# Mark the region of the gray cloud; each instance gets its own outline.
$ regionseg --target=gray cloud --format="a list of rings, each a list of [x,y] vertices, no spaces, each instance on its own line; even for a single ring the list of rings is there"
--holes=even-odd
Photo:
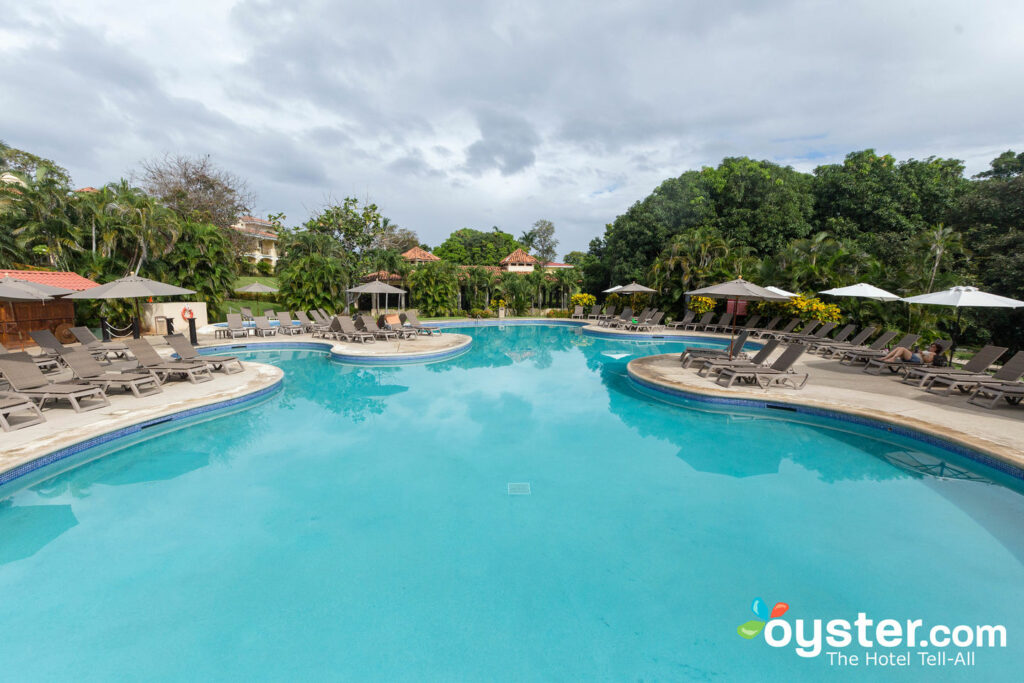
[[[258,213],[283,211],[297,224],[330,197],[356,196],[377,202],[389,217],[436,245],[454,227],[497,225],[517,233],[542,217],[554,221],[564,250],[582,248],[605,224],[668,177],[739,153],[809,169],[868,146],[901,157],[950,156],[965,159],[972,174],[1007,147],[1024,147],[1023,94],[1013,85],[1024,78],[1024,43],[1016,38],[1024,7],[1008,0],[982,4],[916,1],[888,5],[742,2],[712,4],[653,0],[624,3],[560,3],[441,0],[433,3],[240,0],[228,8],[198,0],[182,0],[172,13],[141,3],[128,14],[50,0],[7,7],[0,31],[0,82],[4,83],[0,139],[62,162],[80,185],[97,185],[129,173],[141,160],[167,152],[206,154],[249,181],[259,198]]]
[[[477,115],[481,137],[466,148],[466,162],[465,167],[472,175],[478,175],[488,170],[497,169],[504,175],[512,175],[533,165],[536,157],[534,151],[540,143],[540,137],[530,123],[521,117],[488,110]]]

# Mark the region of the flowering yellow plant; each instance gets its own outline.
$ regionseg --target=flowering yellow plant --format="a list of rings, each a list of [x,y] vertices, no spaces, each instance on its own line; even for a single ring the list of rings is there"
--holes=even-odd
[[[819,320],[823,322],[829,322],[838,323],[842,321],[842,312],[838,305],[826,303],[810,294],[800,294],[784,302],[770,305],[772,310],[781,314],[808,320]]]
[[[716,304],[715,300],[707,297],[699,296],[694,296],[689,299],[689,309],[698,315],[702,315],[714,309]]]

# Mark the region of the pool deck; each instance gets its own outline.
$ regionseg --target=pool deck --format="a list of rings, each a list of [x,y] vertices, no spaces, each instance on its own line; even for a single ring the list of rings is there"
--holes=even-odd
[[[163,392],[137,398],[129,392],[108,391],[109,406],[76,414],[64,401],[55,405],[51,400],[43,412],[46,422],[10,432],[0,432],[0,474],[21,466],[45,455],[71,447],[83,442],[142,423],[187,411],[229,403],[271,388],[282,381],[285,373],[277,367],[260,363],[245,362],[243,372],[228,374],[214,372],[214,380],[193,384],[187,381],[169,381],[162,385]],[[54,381],[69,380],[73,377],[68,370],[49,375]],[[164,355],[169,356],[169,347],[164,347]]]
[[[862,372],[860,366],[851,367],[814,355],[805,355],[793,368],[798,372],[808,372],[811,378],[802,390],[775,387],[765,390],[747,385],[724,387],[716,384],[713,379],[698,376],[695,370],[681,367],[678,354],[664,354],[635,359],[627,365],[630,376],[648,384],[681,392],[685,395],[750,400],[754,402],[808,406],[889,423],[924,432],[973,450],[979,450],[1017,468],[1024,468],[1024,409],[1003,404],[991,410],[968,403],[965,396],[957,392],[952,396],[932,394],[901,382],[896,375],[873,375]]]

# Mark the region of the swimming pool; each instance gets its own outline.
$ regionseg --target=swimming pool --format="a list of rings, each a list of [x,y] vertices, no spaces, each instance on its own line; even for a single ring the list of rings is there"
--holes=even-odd
[[[1015,677],[1024,661],[1015,639],[1024,629],[1019,607],[1024,594],[1023,499],[1014,486],[953,457],[901,439],[879,441],[854,428],[842,431],[753,412],[709,412],[680,408],[636,389],[624,372],[631,358],[678,350],[678,343],[598,339],[568,327],[512,326],[459,329],[475,338],[467,354],[437,364],[358,368],[329,361],[325,353],[280,349],[248,352],[244,357],[284,368],[285,389],[253,407],[80,456],[105,456],[13,492],[0,505],[0,663],[10,679],[505,679],[817,679],[836,671],[824,657],[808,659],[736,635],[755,597],[789,603],[791,618],[920,618],[927,624],[1002,624],[1008,629],[1009,648],[979,650],[972,674],[987,680]],[[955,669],[914,666],[883,672],[891,678],[935,680],[961,673]],[[954,479],[923,475],[941,459]],[[529,484],[529,495],[509,495],[511,485]],[[876,680],[881,673],[861,668],[853,674]]]

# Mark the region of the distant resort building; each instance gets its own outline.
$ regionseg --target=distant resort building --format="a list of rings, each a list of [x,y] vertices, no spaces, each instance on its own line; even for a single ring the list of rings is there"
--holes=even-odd
[[[247,249],[241,254],[255,263],[268,260],[272,266],[276,266],[279,257],[277,247],[278,238],[277,227],[269,221],[250,216],[242,216],[237,223],[229,227],[250,239],[246,241]]]
[[[540,262],[522,249],[518,248],[499,262],[502,270],[510,272],[516,272],[529,273],[534,271],[535,265]]]
[[[403,259],[414,265],[418,265],[429,262],[440,261],[441,259],[435,255],[425,250],[418,246],[416,246],[408,250],[402,254]]]
[[[541,267],[539,260],[522,249],[518,248],[500,261],[500,265],[496,266],[488,265],[460,265],[459,269],[466,270],[472,268],[479,268],[493,272],[505,272],[532,273],[536,268]],[[417,246],[408,250],[401,255],[406,262],[414,266],[442,260],[439,257]],[[400,274],[382,271],[367,274],[362,277],[362,281],[380,280],[386,282],[396,282],[404,279]],[[547,272],[563,269],[573,269],[571,264],[552,262],[543,263],[543,270]]]

